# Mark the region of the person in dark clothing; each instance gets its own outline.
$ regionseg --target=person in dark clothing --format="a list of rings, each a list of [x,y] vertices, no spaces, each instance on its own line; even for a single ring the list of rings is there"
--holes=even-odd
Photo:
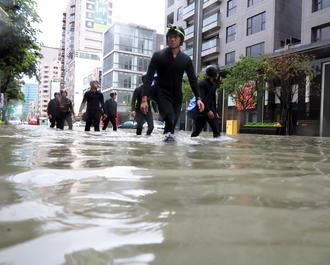
[[[194,117],[194,127],[192,132],[191,137],[197,137],[203,129],[207,121],[210,126],[213,132],[213,137],[220,137],[219,122],[219,117],[217,113],[216,106],[216,90],[219,86],[219,72],[218,67],[214,65],[211,65],[206,68],[206,77],[198,83],[200,92],[200,95],[205,107],[203,112],[196,113]]]
[[[92,124],[94,128],[94,131],[100,131],[100,127],[99,127],[101,116],[103,115],[104,111],[104,99],[103,95],[99,90],[98,92],[99,82],[95,80],[90,82],[90,90],[85,93],[79,111],[79,116],[81,116],[81,113],[85,106],[86,102],[87,102],[86,118],[85,131],[90,131],[90,128]]]
[[[135,89],[133,93],[131,105],[131,116],[136,120],[137,124],[136,134],[139,135],[143,134],[142,133],[143,127],[144,122],[146,121],[148,125],[147,135],[151,135],[152,132],[154,128],[153,119],[153,117],[151,109],[148,109],[148,112],[144,115],[140,109],[140,107],[142,100],[142,90],[144,85],[146,81],[146,75],[142,75],[142,82],[143,84]],[[151,101],[151,105],[156,113],[158,112],[157,104],[156,106],[155,102]],[[150,100],[148,100],[148,104],[150,107]]]
[[[111,92],[110,94],[110,98],[105,102],[104,107],[104,111],[103,130],[106,130],[110,120],[111,123],[113,128],[113,131],[117,131],[117,122],[116,124],[117,108],[116,95],[117,95],[116,92]]]
[[[47,113],[49,118],[50,124],[50,128],[54,128],[56,124],[56,120],[58,116],[58,109],[57,105],[59,94],[60,93],[56,92],[54,94],[54,98],[49,101],[47,108]]]
[[[177,27],[169,24],[166,37],[168,47],[160,51],[154,53],[152,57],[148,68],[146,84],[142,90],[142,101],[140,106],[142,113],[147,114],[148,110],[148,104],[147,97],[151,94],[155,94],[155,99],[159,109],[160,115],[163,119],[165,123],[165,127],[164,132],[165,136],[165,140],[173,140],[173,137],[175,126],[179,118],[183,96],[182,91],[182,82],[184,71],[187,74],[191,88],[197,100],[197,104],[199,111],[204,111],[204,105],[200,97],[197,80],[191,58],[187,55],[180,51],[180,47],[183,43],[184,37],[185,36],[184,31],[181,27]],[[156,83],[154,86],[155,91],[151,93],[151,85],[154,79],[155,72],[157,75]]]
[[[58,108],[59,110],[60,123],[59,127],[62,131],[64,129],[65,121],[67,121],[70,131],[73,127],[72,124],[72,114],[74,114],[74,112],[72,102],[68,97],[67,99],[67,91],[63,90],[61,90],[60,95]]]

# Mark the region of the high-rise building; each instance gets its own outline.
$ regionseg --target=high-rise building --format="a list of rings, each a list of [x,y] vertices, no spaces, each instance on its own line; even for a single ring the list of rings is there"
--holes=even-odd
[[[46,121],[48,118],[47,111],[47,107],[48,103],[52,96],[51,93],[51,87],[53,82],[60,82],[60,61],[58,60],[59,48],[46,47],[44,46],[41,51],[42,57],[40,61],[40,79],[38,95],[38,112],[39,118],[41,122]]]
[[[112,0],[70,0],[66,10],[63,14],[62,40],[60,57],[62,61],[62,76],[63,80],[61,86],[67,89],[69,98],[72,98],[76,111],[79,106],[83,96],[83,78],[87,73],[97,67],[101,67],[102,63],[103,34],[112,23]]]
[[[24,100],[22,112],[23,112],[23,119],[26,120],[33,110],[33,104],[38,97],[38,84],[36,83],[25,83],[23,86],[22,90],[24,94]]]
[[[240,56],[255,56],[261,53],[273,53],[275,50],[288,43],[296,43],[300,41],[301,23],[301,0],[295,0],[288,1],[282,0],[246,0],[242,1],[234,0],[180,0],[178,1],[168,0],[166,15],[166,23],[173,23],[184,26],[186,32],[185,49],[187,54],[192,56],[197,73],[208,64],[216,63],[221,66],[230,65],[239,59]]]
[[[133,90],[141,84],[141,77],[147,70],[148,65],[153,52],[162,48],[163,46],[163,35],[157,34],[155,30],[140,25],[119,23],[114,23],[105,34],[103,61],[103,70],[102,91],[105,97],[108,99],[111,91],[116,91],[117,93],[118,113],[127,113],[129,104]]]

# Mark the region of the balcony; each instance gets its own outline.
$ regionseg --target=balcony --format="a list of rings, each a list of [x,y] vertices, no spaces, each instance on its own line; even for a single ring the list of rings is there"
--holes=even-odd
[[[219,52],[219,40],[218,38],[214,38],[212,39],[211,39],[202,43],[202,48],[201,57],[204,57],[213,54],[218,54]]]
[[[189,5],[185,7],[184,8],[182,14],[182,18],[183,20],[187,20],[193,16],[195,12],[194,13],[195,9],[195,2],[194,2]]]
[[[216,31],[217,34],[220,27],[220,14],[218,13],[216,13],[208,17],[203,20],[203,25],[202,32],[204,33],[210,31]]]
[[[219,10],[220,8],[220,6],[221,0],[204,0],[203,3],[203,9],[205,9],[213,5],[218,6]],[[212,9],[214,8],[213,6]]]
[[[185,39],[186,41],[193,38],[194,36],[194,25],[192,25],[185,29]]]

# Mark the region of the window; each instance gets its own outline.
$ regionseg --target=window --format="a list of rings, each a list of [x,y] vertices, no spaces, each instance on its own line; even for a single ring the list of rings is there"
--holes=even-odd
[[[252,17],[251,17],[247,19],[247,35],[249,35],[265,30],[265,23],[266,25],[265,18],[265,12],[264,12]]]
[[[329,7],[330,7],[330,0],[313,0],[312,5],[312,11],[315,12],[322,9]]]
[[[264,53],[264,42],[256,44],[255,45],[249,46],[246,49],[246,56],[256,57],[257,56],[263,53]]]
[[[87,10],[94,10],[94,5],[92,4],[87,3],[86,6]]]
[[[312,42],[316,42],[324,40],[330,40],[330,23],[327,24],[313,28],[312,29]]]
[[[174,24],[174,13],[172,13],[168,15],[167,18],[167,24]]]
[[[94,22],[90,21],[86,21],[85,24],[86,28],[94,28]]]
[[[264,0],[248,0],[248,7],[258,4],[260,2]]]
[[[150,59],[148,58],[144,58],[138,57],[138,71],[142,72],[146,72],[148,67],[148,65],[150,61]]]
[[[178,8],[177,11],[177,20],[180,20],[182,17],[182,13],[183,7],[182,6]]]
[[[167,3],[167,7],[169,7],[173,5],[174,4],[174,0],[168,0]]]
[[[119,72],[118,75],[118,87],[125,88],[131,88],[132,82],[132,76],[130,74]]]
[[[237,0],[229,0],[227,3],[227,17],[228,17],[236,13],[237,5]]]
[[[227,43],[230,42],[234,41],[236,37],[236,24],[235,24],[233,25],[232,25],[228,27],[227,26],[226,33],[226,41]]]
[[[90,12],[86,12],[86,17],[90,19],[94,19],[94,14]]]
[[[133,46],[133,42],[132,38],[121,36],[119,37],[119,41],[120,49],[121,49],[125,51],[132,51],[133,47],[131,46]]]
[[[235,63],[235,51],[231,51],[233,52],[226,53],[225,58],[225,65],[230,65]]]
[[[118,60],[119,64],[119,68],[123,69],[132,70],[133,68],[133,56],[121,54],[119,54],[119,58]]]

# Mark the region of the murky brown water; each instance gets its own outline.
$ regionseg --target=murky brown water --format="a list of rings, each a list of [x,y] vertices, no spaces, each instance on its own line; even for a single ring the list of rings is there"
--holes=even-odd
[[[330,139],[293,137],[242,135],[214,140],[204,133],[197,139],[192,139],[181,131],[174,143],[163,143],[161,134],[157,133],[150,137],[136,137],[133,131],[126,131],[86,134],[80,127],[73,132],[52,130],[42,126],[24,126],[10,127],[0,126],[0,264],[73,264],[171,264],[203,265],[207,264],[236,265],[295,265],[330,264]]]

